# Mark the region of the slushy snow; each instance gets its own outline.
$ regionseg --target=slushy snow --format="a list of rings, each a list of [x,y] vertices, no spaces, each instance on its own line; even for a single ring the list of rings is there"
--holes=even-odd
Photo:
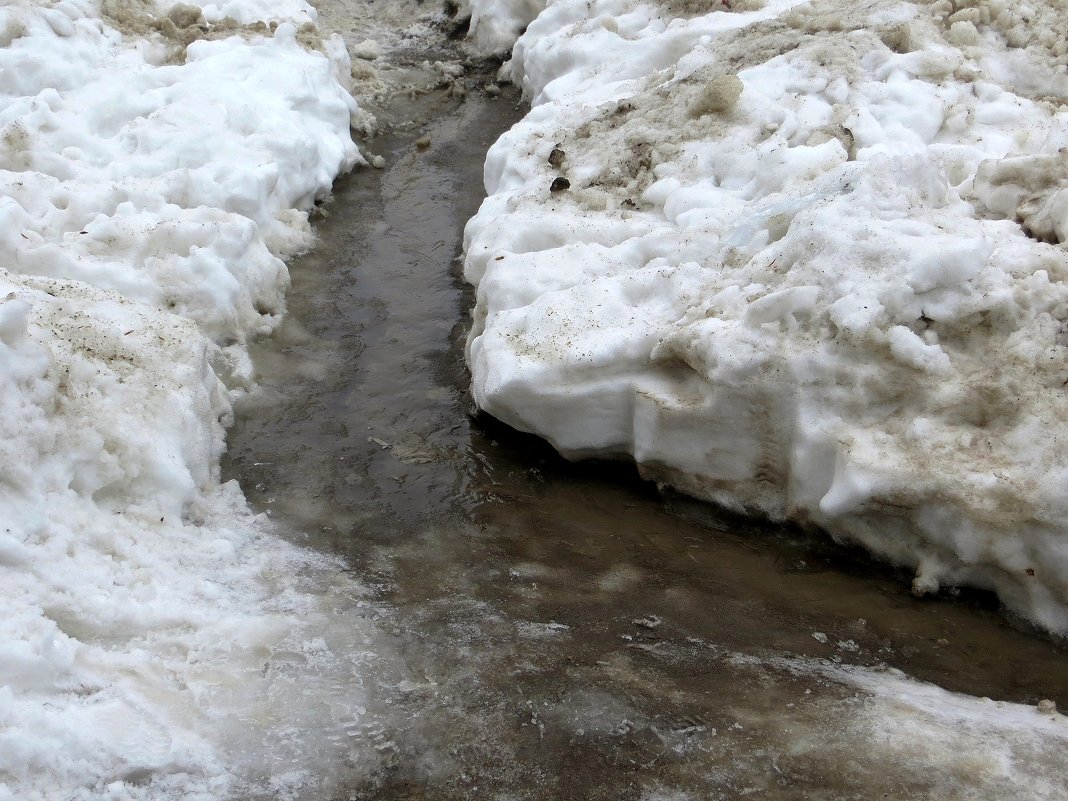
[[[145,4],[105,3],[106,17],[92,0],[7,3],[0,16],[0,592],[0,799],[295,797],[314,789],[327,794],[360,729],[368,635],[354,585],[338,579],[339,565],[288,546],[248,511],[237,485],[220,485],[218,467],[231,400],[250,380],[246,340],[271,330],[283,313],[288,274],[280,258],[312,243],[306,212],[359,157],[349,126],[367,121],[335,78],[348,67],[298,43],[298,29],[316,16],[302,0],[286,4],[235,1],[174,13]],[[183,22],[183,34],[136,36],[127,33],[149,19]],[[261,33],[214,34],[210,21],[226,18],[224,29],[262,19]]]
[[[1066,765],[1065,748],[1068,744],[1068,718],[1057,712],[1052,702],[1028,706],[957,694],[910,678],[900,672],[839,665],[827,660],[764,658],[730,653],[726,660],[780,684],[785,674],[815,685],[815,690],[798,695],[780,710],[781,738],[766,745],[762,757],[789,787],[790,764],[820,766],[829,784],[846,778],[875,777],[907,798],[912,790],[917,797],[961,801],[974,798],[1054,801],[1063,797],[1062,775]],[[779,772],[776,755],[787,769]]]
[[[490,156],[492,197],[470,230],[468,274],[481,281],[479,326],[471,347],[479,402],[574,453],[631,452],[649,469],[696,493],[782,516],[808,516],[846,536],[881,509],[903,562],[934,549],[925,577],[946,578],[970,557],[975,582],[1027,555],[1037,574],[1017,608],[1061,614],[1064,591],[1051,578],[1062,510],[1054,471],[1036,481],[1031,461],[1010,460],[1041,441],[1041,457],[1057,464],[1056,395],[1036,392],[1058,369],[1034,356],[1056,336],[1063,270],[1063,118],[1057,8],[928,10],[888,4],[846,17],[774,6],[706,16],[683,1],[669,8],[603,3],[594,25],[571,0],[561,0],[533,23],[511,67],[540,105]],[[357,76],[342,43],[315,33],[316,11],[302,1],[229,0],[196,8],[129,0],[14,1],[0,8],[0,598],[0,801],[334,797],[347,769],[371,757],[383,731],[366,707],[375,649],[367,602],[337,563],[282,542],[217,470],[232,402],[251,382],[246,342],[273,329],[284,312],[285,257],[311,245],[307,211],[360,156],[349,133],[371,122],[341,87]],[[968,749],[1001,776],[1041,777],[1063,738],[1063,717],[1013,705],[987,706],[880,674],[845,673],[828,678],[865,694],[856,729],[906,751],[917,737],[931,746],[978,718]],[[979,469],[957,475],[950,411],[974,396],[957,432],[1000,474],[971,528],[945,527],[946,546],[916,521],[968,521]],[[509,43],[542,8],[538,4],[476,3],[490,46]],[[926,141],[926,104],[959,104],[940,148]],[[993,536],[1015,498],[1028,522],[1015,537]],[[841,82],[820,78],[818,59],[842,59]],[[1003,355],[1004,382],[984,379],[993,353]],[[923,463],[925,494],[900,477]],[[558,407],[576,420],[572,431],[552,429]],[[548,185],[567,174],[571,189],[550,194]],[[921,410],[897,431],[909,403]]]
[[[875,2],[555,0],[525,30],[503,72],[521,86],[534,107],[489,153],[484,177],[490,196],[466,229],[465,275],[478,289],[468,353],[477,405],[519,429],[539,434],[571,457],[630,455],[649,477],[735,510],[812,525],[916,572],[917,593],[962,584],[995,590],[1009,608],[1053,632],[1068,634],[1068,157],[1068,10],[1063,1],[943,0],[931,3]]]

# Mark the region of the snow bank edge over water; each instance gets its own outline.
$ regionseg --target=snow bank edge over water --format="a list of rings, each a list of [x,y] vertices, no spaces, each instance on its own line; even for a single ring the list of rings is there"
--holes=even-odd
[[[873,3],[851,10],[834,3],[745,5],[699,14],[685,4],[559,1],[549,6],[517,41],[510,70],[534,104],[531,114],[490,151],[485,172],[489,198],[467,228],[465,274],[479,289],[468,354],[478,406],[518,428],[540,434],[570,457],[629,453],[649,476],[730,508],[814,525],[917,571],[917,593],[963,583],[995,590],[1009,608],[1055,633],[1068,634],[1068,526],[1063,337],[1068,259],[1056,232],[1068,221],[1068,116],[1063,109],[1064,44],[1056,33],[1067,19],[1054,1],[1020,12],[998,3]]]

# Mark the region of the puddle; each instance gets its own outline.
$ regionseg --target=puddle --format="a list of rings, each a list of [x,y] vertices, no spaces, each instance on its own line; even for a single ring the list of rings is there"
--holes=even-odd
[[[388,158],[385,171],[365,169],[339,182],[315,252],[293,263],[288,318],[276,335],[254,348],[262,392],[240,405],[224,470],[240,480],[250,500],[303,544],[344,555],[358,579],[390,613],[379,621],[397,675],[379,677],[381,728],[393,755],[387,769],[350,790],[353,798],[732,798],[754,793],[763,798],[967,797],[968,782],[983,782],[983,766],[887,745],[879,752],[851,728],[863,701],[842,685],[782,668],[779,657],[813,658],[819,664],[888,665],[951,690],[1030,704],[1049,697],[1068,707],[1068,655],[1063,647],[1012,627],[985,598],[918,600],[900,577],[845,549],[797,534],[715,519],[707,506],[660,496],[626,464],[566,464],[544,444],[470,412],[461,348],[471,297],[457,275],[461,229],[482,198],[482,162],[487,146],[522,113],[513,94],[490,98],[475,92],[463,103],[436,97],[436,115],[425,129],[378,139],[370,147]],[[423,134],[431,138],[425,151],[414,143]]]

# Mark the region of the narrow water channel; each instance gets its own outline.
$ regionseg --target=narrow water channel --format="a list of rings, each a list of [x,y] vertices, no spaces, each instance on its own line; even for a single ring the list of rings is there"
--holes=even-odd
[[[773,666],[776,657],[809,657],[832,664],[887,665],[954,691],[1030,703],[1049,697],[1068,707],[1068,656],[1063,647],[1014,628],[982,598],[917,600],[896,574],[817,538],[719,519],[706,506],[661,496],[623,464],[567,464],[542,443],[470,413],[461,348],[471,298],[457,274],[462,228],[481,200],[484,150],[521,113],[515,96],[473,94],[464,102],[426,98],[427,128],[378,139],[370,149],[387,157],[386,170],[363,169],[339,182],[315,251],[291,265],[293,280],[286,324],[253,352],[263,390],[239,407],[225,470],[240,481],[249,499],[299,542],[344,556],[354,577],[389,611],[379,626],[399,675],[380,677],[382,726],[392,750],[387,767],[351,789],[351,798],[538,799],[734,798],[753,793],[764,799],[934,797],[939,782],[919,756],[884,758],[852,743],[836,715],[847,715],[851,701],[840,687]]]

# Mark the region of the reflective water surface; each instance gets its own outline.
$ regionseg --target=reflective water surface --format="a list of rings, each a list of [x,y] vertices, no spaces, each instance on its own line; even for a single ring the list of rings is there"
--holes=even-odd
[[[1068,654],[1063,646],[1011,627],[986,598],[917,600],[896,573],[818,538],[718,517],[710,507],[659,494],[626,464],[566,464],[541,442],[471,413],[462,354],[464,323],[473,300],[457,274],[461,229],[482,198],[481,167],[487,145],[522,113],[513,94],[492,98],[475,91],[466,102],[427,98],[428,126],[370,143],[388,158],[385,171],[362,169],[340,182],[319,226],[320,246],[293,264],[288,321],[253,353],[263,390],[240,405],[225,470],[294,540],[344,556],[355,580],[370,588],[385,613],[378,622],[394,674],[379,676],[379,704],[367,714],[380,720],[383,760],[339,797],[477,799],[799,798],[962,798],[991,778],[990,769],[888,745],[882,752],[850,734],[859,701],[842,686],[777,666],[776,657],[810,657],[834,664],[889,665],[954,691],[1030,703],[1049,697],[1068,707]]]

